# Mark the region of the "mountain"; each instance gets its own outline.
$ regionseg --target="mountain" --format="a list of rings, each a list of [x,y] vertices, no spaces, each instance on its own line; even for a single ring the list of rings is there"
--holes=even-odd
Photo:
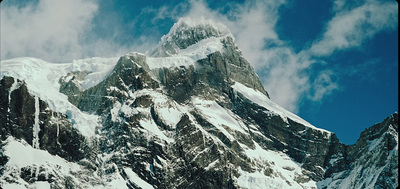
[[[343,145],[333,133],[316,127],[271,101],[254,70],[234,42],[234,38],[226,27],[211,20],[182,18],[175,24],[150,55],[130,53],[118,58],[90,58],[62,64],[49,63],[35,58],[17,58],[1,62],[0,98],[0,186],[4,188],[214,188],[397,188],[398,182],[398,112],[361,133],[360,138],[354,145]]]

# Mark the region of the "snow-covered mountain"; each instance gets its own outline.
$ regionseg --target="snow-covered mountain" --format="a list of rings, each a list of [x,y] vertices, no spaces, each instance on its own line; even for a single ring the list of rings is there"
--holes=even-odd
[[[398,182],[398,113],[394,114],[363,132],[356,144],[348,146],[341,143],[333,133],[316,127],[271,101],[254,70],[243,56],[234,42],[234,38],[226,27],[211,20],[183,18],[177,22],[149,56],[138,53],[130,53],[118,58],[92,58],[61,64],[50,63],[34,58],[18,58],[1,62],[0,98],[0,187],[5,188],[209,188],[397,188]]]

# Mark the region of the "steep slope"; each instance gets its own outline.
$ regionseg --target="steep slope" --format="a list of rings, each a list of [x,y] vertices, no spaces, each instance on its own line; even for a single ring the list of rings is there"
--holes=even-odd
[[[38,59],[26,58],[13,59],[2,62],[0,94],[1,98],[0,121],[1,146],[0,155],[0,185],[4,187],[36,186],[59,188],[223,188],[339,188],[364,186],[393,188],[398,185],[397,174],[392,168],[398,166],[397,159],[397,113],[362,134],[360,139],[353,147],[341,144],[333,133],[316,127],[271,101],[252,67],[244,58],[227,28],[210,20],[196,20],[185,18],[178,21],[149,56],[138,53],[130,53],[119,58],[104,59],[100,58],[87,59],[63,64],[51,64]],[[22,160],[20,150],[28,151],[31,156],[29,161]],[[364,177],[359,176],[359,170],[364,170]]]

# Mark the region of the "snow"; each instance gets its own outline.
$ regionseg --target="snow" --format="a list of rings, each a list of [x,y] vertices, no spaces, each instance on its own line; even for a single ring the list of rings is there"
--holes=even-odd
[[[47,172],[57,172],[57,174],[68,175],[72,172],[76,172],[82,169],[78,164],[66,161],[60,157],[49,154],[47,151],[36,149],[31,146],[23,140],[17,140],[10,136],[6,139],[4,148],[4,155],[10,157],[5,167],[3,176],[9,175],[18,174],[19,170],[24,167],[35,167],[36,171],[43,170]],[[0,184],[5,184],[1,187],[8,188],[26,188],[29,183],[25,182],[23,179],[16,177],[16,183],[10,184],[4,183],[1,181],[5,178],[0,178]],[[40,182],[38,181],[31,184],[28,188],[50,188],[50,184],[46,182]],[[35,174],[38,175],[38,172]]]
[[[253,173],[249,173],[239,169],[239,172],[240,176],[237,180],[237,184],[241,187],[249,189],[255,189],[276,188],[294,188],[292,187],[291,187],[284,181],[281,178],[277,179],[267,177],[261,173],[257,171]]]
[[[153,94],[154,98],[154,110],[161,120],[167,125],[171,128],[175,128],[176,124],[180,121],[183,113],[187,112],[186,108],[183,107],[174,101],[169,100],[166,96],[158,93],[155,97]]]
[[[264,94],[251,88],[247,87],[242,84],[238,82],[235,82],[235,83],[232,87],[235,91],[241,93],[246,98],[257,104],[278,115],[288,122],[287,118],[289,118],[294,121],[310,128],[321,131],[321,132],[328,133],[328,138],[330,135],[332,133],[328,131],[323,129],[318,128],[312,125],[306,121],[294,114],[285,109],[272,101]]]
[[[83,81],[80,82],[81,85],[85,90],[96,85],[105,79],[111,72],[117,63],[118,62],[118,58],[106,58],[94,57],[92,58],[85,59],[79,60],[74,60],[67,70],[70,72],[75,71],[88,71],[92,72],[88,74]]]
[[[265,176],[262,172],[258,170],[252,173],[249,173],[239,169],[240,176],[237,180],[239,186],[246,188],[251,188],[255,189],[262,188],[300,188],[304,187],[308,188],[315,187],[315,182],[311,180],[306,183],[302,183],[301,187],[295,180],[298,175],[303,175],[302,172],[301,164],[295,162],[285,153],[268,150],[263,149],[258,143],[254,143],[255,147],[256,148],[252,149],[243,144],[239,143],[241,147],[245,150],[245,154],[255,163],[263,166],[264,168],[267,163],[273,171],[273,175],[269,177]]]
[[[174,56],[172,57],[159,57],[161,58],[153,57],[148,57],[146,58],[146,62],[149,66],[150,69],[154,69],[166,67],[166,68],[183,66],[187,67],[194,64],[196,62],[189,57],[181,56]]]
[[[116,178],[114,178],[110,181],[106,183],[109,185],[111,186],[108,188],[119,189],[129,189],[127,185],[125,180],[124,179],[120,174],[116,174]]]
[[[140,120],[139,124],[146,130],[159,138],[164,140],[168,142],[172,142],[173,140],[167,137],[158,127],[154,122],[153,120]]]
[[[26,187],[22,185],[20,185],[16,183],[6,183],[3,185],[1,186],[5,188],[3,189],[26,189]]]
[[[219,105],[214,101],[202,100],[204,99],[197,98],[193,98],[192,100],[195,110],[199,110],[197,111],[202,114],[204,118],[220,130],[227,136],[232,140],[236,139],[223,127],[227,127],[232,130],[241,132],[245,134],[246,133],[248,133],[244,130],[247,128],[245,125],[239,118],[235,119],[231,116],[234,116],[234,113],[224,108]]]
[[[119,114],[121,107],[121,103],[119,102],[115,102],[113,107],[114,108],[110,109],[111,119],[113,122],[120,122],[121,120],[120,116],[119,118]]]
[[[65,95],[59,92],[60,85],[58,81],[61,76],[65,76],[72,71],[85,71],[92,72],[80,83],[84,89],[86,89],[99,83],[108,75],[115,65],[118,59],[116,58],[94,58],[75,61],[71,63],[51,63],[35,58],[24,57],[1,61],[2,67],[0,78],[4,76],[10,76],[25,81],[31,95],[39,97],[39,99],[45,101],[53,111],[66,114],[76,128],[85,136],[89,137],[94,136],[96,127],[99,127],[99,117],[81,111],[67,100],[69,98]]]
[[[214,21],[202,18],[193,19],[191,18],[182,18],[173,26],[168,34],[163,36],[156,50],[160,52],[165,50],[163,44],[173,41],[176,34],[181,32],[185,30],[189,30],[193,28],[205,28],[210,27],[214,29],[219,33],[215,36],[210,36],[197,42],[194,44],[189,46],[184,49],[181,49],[177,47],[174,47],[174,54],[169,54],[168,53],[169,57],[147,57],[146,61],[150,69],[154,69],[166,67],[167,68],[174,67],[183,66],[187,67],[191,65],[195,65],[195,62],[201,59],[207,58],[207,56],[218,51],[223,51],[223,45],[221,41],[229,37],[233,39],[234,38],[228,28],[222,24]],[[181,36],[184,40],[186,36]]]
[[[4,154],[9,157],[9,161],[6,164],[10,166],[25,167],[33,165],[39,166],[56,167],[61,167],[62,172],[69,172],[71,169],[76,170],[80,169],[78,165],[68,162],[60,157],[51,155],[46,151],[32,148],[31,146],[24,141],[20,142],[15,140],[12,136],[6,139],[7,144],[4,148],[5,150]],[[29,156],[26,155],[29,154]]]
[[[378,148],[376,147],[380,144],[382,144],[382,140],[384,140],[384,138],[382,137],[378,137],[380,138],[377,138],[371,141],[368,141],[369,146],[368,148],[370,149],[367,149],[371,152],[374,152],[372,151]]]
[[[135,172],[133,172],[131,168],[124,168],[124,170],[128,177],[130,181],[134,183],[143,189],[154,189],[153,186],[148,183],[140,178]]]
[[[214,161],[209,164],[208,166],[203,169],[208,170],[209,170],[213,168],[219,161],[218,159]]]
[[[195,62],[201,59],[207,58],[208,55],[218,51],[222,51],[223,45],[221,42],[222,39],[226,38],[226,36],[221,37],[213,37],[202,40],[192,45],[185,49],[179,49],[178,54],[172,55],[169,57],[147,57],[146,62],[150,69],[154,69],[166,67],[167,68],[174,67],[183,66],[187,67],[191,65],[195,65]]]
[[[132,96],[133,98],[137,98],[144,95],[150,95],[154,104],[154,110],[155,112],[163,122],[163,123],[167,125],[171,128],[175,128],[176,124],[180,121],[181,118],[184,113],[188,113],[188,108],[183,106],[182,106],[174,101],[172,101],[164,94],[162,92],[148,89],[144,89],[134,93]],[[142,110],[142,109],[138,107],[135,109],[141,112],[141,113],[148,114],[149,114],[150,117],[150,109],[148,108]]]
[[[41,181],[37,181],[35,182],[28,187],[28,189],[50,189],[51,187],[50,188],[50,183]]]

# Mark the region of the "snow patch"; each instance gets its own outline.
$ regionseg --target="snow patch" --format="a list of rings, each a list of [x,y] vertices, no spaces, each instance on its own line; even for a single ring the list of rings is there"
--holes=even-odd
[[[154,189],[154,187],[142,179],[134,172],[133,172],[131,168],[124,168],[124,170],[128,177],[130,181],[134,183],[143,189]]]
[[[163,122],[172,128],[175,128],[176,124],[181,120],[182,115],[185,111],[185,109],[183,108],[178,104],[174,101],[172,101],[168,100],[164,95],[163,97],[165,98],[156,98],[154,103],[154,110],[155,112]]]
[[[195,109],[199,111],[203,116],[205,118],[212,124],[222,131],[223,133],[228,132],[227,136],[231,136],[231,139],[234,140],[235,138],[229,134],[229,132],[223,127],[227,127],[235,131],[237,131],[241,132],[245,134],[248,133],[244,130],[247,128],[243,122],[238,118],[235,119],[233,116],[235,115],[234,113],[224,108],[219,105],[214,101],[202,100],[204,99],[197,98],[193,98],[192,101]]]
[[[139,124],[147,131],[153,135],[158,137],[159,138],[168,142],[168,143],[173,141],[172,139],[167,137],[158,127],[154,122],[155,121],[149,120],[140,120]],[[142,130],[143,132],[143,129]]]
[[[42,181],[37,181],[35,182],[28,187],[28,189],[50,189],[51,187],[50,183]]]
[[[60,157],[51,155],[46,151],[33,148],[28,144],[24,141],[19,142],[12,137],[8,137],[6,141],[5,150],[4,154],[9,157],[9,162],[8,160],[7,164],[10,168],[15,166],[20,168],[34,165],[38,167],[42,166],[47,167],[51,169],[59,170],[63,173],[67,174],[71,171],[76,171],[80,170],[80,166],[74,163],[68,162]]]
[[[124,179],[120,174],[116,174],[116,178],[112,178],[111,181],[108,182],[109,188],[118,189],[129,189],[127,185],[125,180]]]

